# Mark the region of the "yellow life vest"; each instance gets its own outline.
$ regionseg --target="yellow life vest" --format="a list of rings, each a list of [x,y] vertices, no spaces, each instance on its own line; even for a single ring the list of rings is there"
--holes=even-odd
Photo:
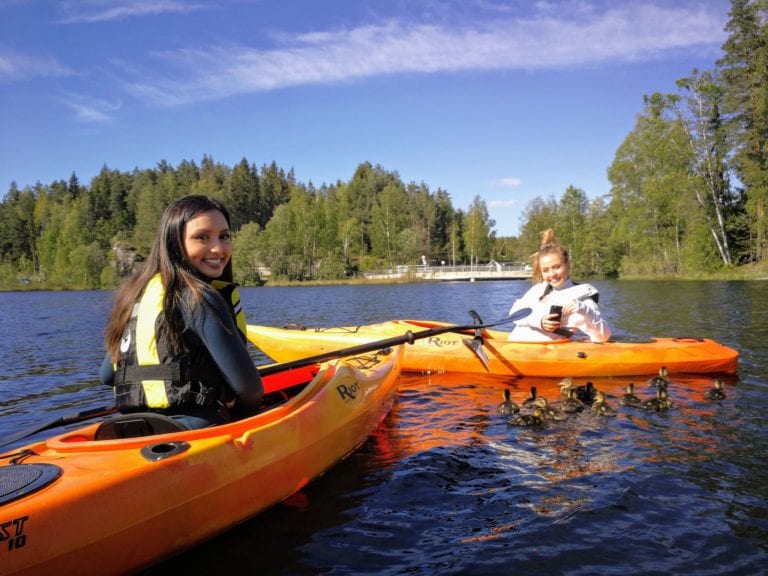
[[[160,409],[191,404],[208,406],[220,398],[222,379],[217,366],[200,360],[208,357],[206,351],[188,350],[183,359],[171,359],[163,342],[158,340],[157,325],[163,310],[165,291],[160,274],[156,274],[149,281],[140,299],[136,304],[121,344],[121,360],[115,368],[115,393],[117,408],[122,411],[138,410],[144,408]],[[211,284],[222,296],[231,308],[241,337],[245,341],[246,321],[236,285],[225,281],[214,280]]]

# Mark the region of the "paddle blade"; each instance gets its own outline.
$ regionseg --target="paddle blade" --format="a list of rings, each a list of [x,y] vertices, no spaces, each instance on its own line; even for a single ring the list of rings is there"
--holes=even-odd
[[[489,371],[489,362],[486,354],[483,348],[483,344],[482,339],[476,339],[463,339],[462,341],[480,360],[483,364],[487,371]]]
[[[513,322],[521,319],[527,317],[531,313],[532,309],[530,307],[526,307],[518,310],[511,314],[506,320],[506,322]]]

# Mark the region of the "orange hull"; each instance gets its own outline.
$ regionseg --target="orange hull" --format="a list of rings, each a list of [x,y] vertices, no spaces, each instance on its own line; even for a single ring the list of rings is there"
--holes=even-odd
[[[474,339],[473,331],[449,332],[419,339],[406,346],[403,370],[426,373],[456,372],[481,373],[519,377],[613,377],[657,374],[661,366],[666,366],[669,373],[737,373],[738,352],[709,339],[679,338],[655,338],[645,342],[628,342],[610,341],[604,344],[565,340],[543,343],[511,342],[507,340],[508,332],[483,329],[483,350],[488,360],[488,368],[465,342]],[[402,335],[409,331],[413,333],[451,325],[444,322],[397,320],[367,326],[323,328],[301,330],[248,325],[248,339],[267,355],[279,362],[296,360],[317,354]]]
[[[4,486],[58,470],[58,475],[45,486],[0,504],[0,574],[120,574],[136,571],[209,538],[283,500],[347,456],[368,438],[391,408],[397,391],[403,350],[398,346],[388,355],[349,358],[323,365],[316,377],[294,398],[252,417],[218,427],[121,440],[92,440],[98,423],[5,453],[0,459],[0,483]]]

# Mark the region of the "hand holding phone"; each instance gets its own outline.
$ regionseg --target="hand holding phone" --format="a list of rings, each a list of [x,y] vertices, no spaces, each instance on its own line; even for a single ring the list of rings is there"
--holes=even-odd
[[[550,315],[556,314],[557,316],[556,320],[558,321],[558,322],[562,320],[562,313],[563,307],[558,305],[551,305],[549,313],[550,313]]]

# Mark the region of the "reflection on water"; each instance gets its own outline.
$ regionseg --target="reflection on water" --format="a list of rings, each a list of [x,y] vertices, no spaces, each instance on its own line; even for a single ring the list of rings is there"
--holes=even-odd
[[[588,411],[538,429],[511,426],[495,411],[506,386],[519,403],[533,386],[551,401],[559,396],[556,379],[508,379],[474,375],[412,374],[401,376],[401,392],[390,414],[365,445],[290,500],[188,552],[148,570],[146,574],[220,574],[226,571],[268,574],[478,574],[763,574],[768,561],[768,427],[766,423],[768,371],[768,304],[764,283],[706,283],[600,282],[601,304],[616,333],[634,336],[707,336],[740,350],[739,374],[726,379],[727,398],[719,403],[703,399],[712,377],[674,375],[669,391],[675,406],[662,414],[618,405],[629,379],[594,379],[619,414],[603,419]],[[109,393],[96,384],[103,325],[110,295],[102,293],[0,294],[0,322],[19,329],[0,331],[0,434],[7,434],[55,416],[109,403]],[[488,322],[504,316],[513,300],[528,284],[503,282],[447,285],[265,289],[243,290],[243,300],[251,318],[265,324],[353,325],[404,317],[468,323],[467,310],[476,309]],[[642,378],[635,381],[637,395],[646,398],[656,393]]]
[[[314,574],[332,566],[335,574],[508,574],[511,561],[517,573],[610,573],[619,565],[625,573],[675,573],[758,574],[767,556],[765,489],[753,473],[765,469],[765,450],[746,458],[751,446],[750,416],[739,409],[743,393],[737,380],[729,383],[725,402],[707,402],[702,395],[713,383],[701,375],[676,379],[670,387],[675,406],[662,414],[617,405],[616,400],[626,387],[626,380],[596,381],[620,412],[615,418],[601,418],[588,411],[539,429],[512,427],[495,411],[506,385],[521,399],[532,384],[551,399],[558,393],[557,382],[540,379],[515,381],[463,375],[402,375],[400,397],[389,417],[360,451],[305,490],[305,507],[280,505],[236,530],[234,544],[230,533],[150,572],[159,574],[168,569],[198,570],[207,565],[210,572],[236,550],[248,567],[265,562],[283,574]],[[295,554],[274,564],[265,559],[274,546],[288,544]],[[638,384],[638,396],[654,394],[645,384]]]

